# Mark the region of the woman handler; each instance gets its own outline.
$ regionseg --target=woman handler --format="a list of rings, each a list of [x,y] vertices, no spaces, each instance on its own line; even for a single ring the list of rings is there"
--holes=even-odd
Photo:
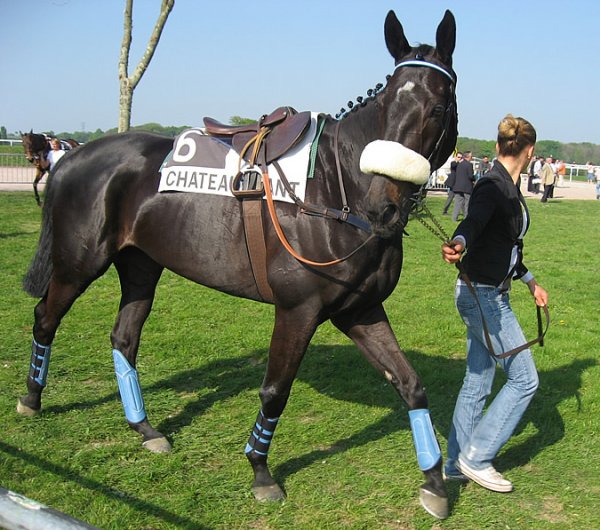
[[[512,279],[518,279],[527,284],[538,306],[547,305],[548,295],[524,265],[522,259],[523,238],[529,226],[529,213],[519,188],[521,172],[532,157],[536,140],[536,131],[526,119],[507,116],[499,123],[496,149],[498,155],[493,167],[475,186],[466,218],[459,224],[449,244],[442,245],[442,256],[447,263],[456,264],[466,250],[462,265],[476,292],[477,300],[460,276],[457,282],[455,298],[458,311],[467,329],[467,359],[466,374],[456,403],[448,445],[448,458],[445,465],[446,478],[470,479],[488,489],[500,492],[512,491],[513,485],[494,469],[492,461],[514,431],[538,387],[538,377],[531,351],[526,349],[517,354],[500,359],[493,356],[486,346],[482,316],[486,323],[495,353],[507,352],[525,343],[526,339],[510,306],[509,295]],[[483,410],[492,388],[497,363],[503,367],[507,380],[484,414]]]

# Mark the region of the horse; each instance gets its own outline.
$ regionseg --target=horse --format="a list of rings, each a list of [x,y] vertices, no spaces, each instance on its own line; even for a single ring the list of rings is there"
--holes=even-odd
[[[176,192],[158,193],[160,166],[174,146],[173,139],[145,132],[131,132],[99,138],[81,147],[58,166],[47,188],[38,248],[24,280],[24,290],[41,300],[35,306],[31,364],[27,384],[28,393],[18,399],[17,412],[33,416],[41,411],[41,395],[46,383],[52,342],[60,322],[76,299],[113,264],[117,270],[121,289],[120,308],[111,334],[112,352],[121,399],[128,425],[142,437],[142,446],[157,453],[172,450],[169,440],[152,426],[146,413],[136,365],[142,327],[151,310],[155,289],[164,267],[190,280],[237,297],[274,304],[275,314],[266,370],[259,394],[261,406],[244,452],[254,473],[252,492],[258,500],[283,500],[286,494],[272,476],[267,461],[270,444],[304,354],[318,326],[328,320],[352,340],[373,366],[387,379],[407,405],[418,464],[424,475],[419,498],[426,511],[438,518],[448,517],[448,499],[442,475],[442,456],[433,427],[424,386],[399,345],[382,304],[396,287],[402,267],[404,230],[415,201],[430,173],[441,166],[453,151],[457,138],[456,75],[451,65],[456,36],[455,17],[447,10],[437,28],[435,47],[423,44],[411,48],[395,12],[389,11],[384,22],[385,43],[395,63],[394,73],[338,118],[327,114],[318,144],[314,172],[306,187],[306,201],[331,212],[342,201],[340,216],[310,215],[293,203],[267,201],[272,222],[264,225],[265,273],[272,295],[262,295],[254,275],[244,232],[243,202],[235,197]],[[411,180],[408,160],[397,156],[399,149],[426,165],[425,178]],[[263,182],[268,199],[268,177]]]
[[[32,131],[21,135],[22,142],[26,159],[36,167],[36,174],[34,178],[33,185],[34,195],[38,206],[41,206],[41,199],[38,190],[38,185],[44,175],[49,172],[47,168],[42,167],[41,161],[45,159],[50,149],[49,138],[43,134],[37,134]],[[80,145],[76,140],[72,139],[63,140],[59,139],[62,149],[67,151]]]

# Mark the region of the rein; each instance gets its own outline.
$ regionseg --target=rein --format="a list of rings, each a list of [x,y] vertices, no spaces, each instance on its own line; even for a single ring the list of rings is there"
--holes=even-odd
[[[482,321],[484,336],[488,350],[495,358],[500,359],[515,355],[528,348],[538,343],[542,346],[544,345],[544,338],[548,330],[550,322],[550,316],[547,306],[540,307],[536,304],[537,323],[538,337],[506,352],[496,354],[493,346],[485,317],[476,291],[460,259],[456,264],[459,273],[459,277],[464,281],[473,297],[476,302]],[[420,198],[415,198],[414,217],[437,238],[446,244],[450,244],[450,239],[439,222],[433,215],[425,203],[423,194]],[[545,315],[545,328],[543,328],[541,313],[542,308]],[[418,214],[423,213],[429,217],[431,224]]]
[[[376,236],[371,233],[369,223],[350,213],[350,207],[348,206],[339,157],[338,148],[339,120],[336,125],[334,136],[334,147],[338,180],[342,201],[342,210],[320,207],[306,204],[296,196],[278,162],[274,161],[273,163],[286,190],[303,213],[307,214],[345,222],[365,231],[371,235],[357,247],[344,257],[322,262],[308,259],[299,254],[290,244],[277,217],[267,168],[265,146],[261,148],[262,140],[269,134],[270,129],[263,127],[244,147],[240,155],[240,165],[243,156],[248,149],[253,146],[250,162],[250,166],[256,166],[257,158],[261,158],[259,165],[261,169],[263,187],[268,211],[276,233],[281,244],[293,257],[302,263],[316,267],[332,266],[346,261],[368,244]]]

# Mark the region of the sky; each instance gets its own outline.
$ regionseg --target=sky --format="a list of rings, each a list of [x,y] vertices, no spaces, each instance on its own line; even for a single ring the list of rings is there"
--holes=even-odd
[[[457,21],[457,41],[453,64],[458,77],[459,136],[494,140],[499,120],[507,113],[525,117],[535,125],[540,140],[600,143],[600,0],[445,0],[293,0],[220,0],[176,0],[149,68],[133,94],[132,125],[156,122],[164,126],[201,125],[204,115],[226,122],[233,116],[255,119],[281,105],[332,114],[391,74],[394,65],[384,43],[383,24],[388,11],[393,8],[411,44],[435,44],[435,31],[447,8],[451,10]],[[117,126],[119,105],[118,62],[122,37],[125,0],[0,0],[0,124],[9,131],[62,132],[106,130]],[[146,47],[159,12],[160,0],[134,0],[130,73],[135,68]]]

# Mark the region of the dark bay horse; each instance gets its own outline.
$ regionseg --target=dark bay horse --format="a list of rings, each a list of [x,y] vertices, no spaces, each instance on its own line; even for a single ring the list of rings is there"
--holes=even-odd
[[[284,492],[271,475],[267,462],[270,443],[308,344],[320,323],[329,320],[352,340],[372,364],[393,386],[407,405],[419,466],[426,478],[419,495],[426,510],[439,518],[448,517],[448,501],[441,470],[442,457],[428,412],[428,403],[423,385],[396,340],[382,304],[398,283],[403,260],[402,237],[414,199],[424,181],[403,179],[404,162],[395,156],[400,148],[426,164],[426,175],[441,166],[451,153],[457,139],[456,78],[452,65],[456,28],[453,15],[447,10],[437,29],[435,48],[427,45],[411,47],[395,14],[389,11],[384,26],[386,45],[396,64],[384,87],[379,87],[339,120],[327,116],[319,143],[314,177],[307,182],[306,203],[336,208],[341,204],[338,164],[351,213],[370,227],[370,233],[338,220],[304,214],[295,204],[276,202],[276,214],[291,246],[298,254],[321,262],[351,254],[347,259],[327,267],[316,267],[294,258],[280,243],[273,223],[266,223],[267,275],[276,311],[266,372],[259,394],[262,405],[245,451],[254,473],[253,492],[258,499],[283,500]],[[122,293],[119,311],[111,336],[115,369],[126,418],[131,427],[143,436],[143,445],[154,452],[171,450],[166,437],[152,427],[146,415],[135,365],[142,328],[151,310],[157,283],[165,267],[190,280],[236,296],[263,302],[252,271],[244,234],[242,206],[237,198],[191,193],[157,193],[160,165],[173,147],[173,140],[151,134],[133,132],[98,139],[79,148],[56,168],[47,188],[40,241],[23,286],[33,296],[41,298],[35,309],[32,362],[27,382],[28,394],[18,400],[18,412],[32,416],[41,410],[41,395],[46,382],[52,342],[61,320],[76,299],[113,264],[118,272]],[[365,169],[363,159],[373,146],[384,146],[369,162],[375,168]]]
[[[34,194],[37,204],[41,207],[41,199],[38,190],[38,185],[42,178],[49,170],[42,166],[42,161],[46,158],[50,148],[49,138],[43,134],[37,134],[30,131],[29,133],[21,134],[21,137],[26,158],[31,163],[36,167],[36,174],[33,183]],[[59,139],[63,150],[69,150],[80,145],[76,140],[72,139],[63,140]]]

